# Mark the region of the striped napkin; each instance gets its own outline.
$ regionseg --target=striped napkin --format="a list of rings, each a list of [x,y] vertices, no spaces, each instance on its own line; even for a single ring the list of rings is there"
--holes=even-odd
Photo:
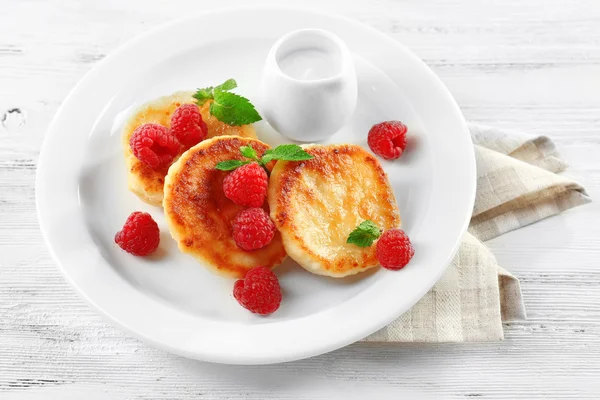
[[[584,188],[573,181],[558,174],[567,168],[567,164],[561,157],[552,141],[544,136],[535,136],[478,125],[469,125],[475,149],[477,170],[477,192],[474,210],[470,225],[456,256],[440,280],[413,308],[383,329],[364,339],[370,342],[449,342],[494,341],[503,339],[502,322],[526,319],[526,315],[518,279],[498,265],[494,256],[482,242],[574,207],[591,201]]]

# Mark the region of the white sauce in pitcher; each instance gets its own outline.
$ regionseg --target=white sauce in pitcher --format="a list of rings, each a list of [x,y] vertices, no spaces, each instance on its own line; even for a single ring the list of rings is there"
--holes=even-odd
[[[293,78],[306,81],[322,79],[337,75],[340,71],[340,63],[339,58],[328,52],[316,49],[306,48],[293,51],[279,61],[279,67],[284,73]]]

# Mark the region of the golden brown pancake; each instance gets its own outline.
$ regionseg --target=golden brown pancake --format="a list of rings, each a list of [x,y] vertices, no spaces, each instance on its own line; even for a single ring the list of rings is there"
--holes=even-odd
[[[215,166],[218,162],[235,159],[243,160],[239,150],[241,146],[252,146],[260,157],[269,146],[255,139],[232,136],[221,136],[203,141],[186,152],[170,167],[165,180],[163,205],[166,219],[172,236],[177,242],[180,250],[193,256],[209,268],[221,274],[234,277],[243,277],[248,270],[257,266],[273,267],[281,263],[286,256],[281,237],[278,231],[269,245],[251,252],[247,252],[237,247],[233,239],[231,224],[237,213],[246,208],[235,204],[225,196],[222,187],[223,180],[228,172],[216,170]],[[267,167],[272,168],[272,163]]]
[[[301,162],[277,162],[271,173],[268,194],[268,201],[271,211],[271,217],[281,234],[287,254],[312,273],[334,277],[342,277],[360,272],[378,265],[374,246],[363,248],[346,243],[349,234],[364,220],[372,220],[382,230],[399,227],[401,221],[395,197],[386,175],[376,158],[357,145],[344,144],[339,145],[308,145],[303,148],[315,158]]]
[[[128,174],[128,188],[143,201],[150,204],[158,206],[162,205],[164,180],[168,167],[159,170],[155,170],[140,161],[134,156],[129,144],[130,138],[137,127],[147,123],[156,123],[170,128],[170,120],[173,113],[181,104],[195,103],[195,99],[191,97],[194,92],[177,92],[171,95],[162,97],[144,104],[136,110],[126,123],[122,135],[122,141]],[[246,137],[256,138],[256,134],[252,125],[236,126],[231,126],[218,120],[209,113],[210,101],[199,107],[202,117],[208,128],[208,138],[224,135],[236,135]]]

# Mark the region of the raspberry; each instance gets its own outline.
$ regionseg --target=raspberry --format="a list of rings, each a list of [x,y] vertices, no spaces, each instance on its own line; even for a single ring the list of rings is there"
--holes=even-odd
[[[198,108],[195,104],[183,104],[175,110],[171,118],[171,131],[182,144],[187,148],[192,147],[206,138],[208,131],[207,125],[203,120]]]
[[[271,314],[279,308],[282,298],[279,282],[277,277],[268,267],[260,266],[252,269],[246,273],[244,280],[239,280],[235,282],[233,290],[234,297],[243,307],[256,314],[265,315]]]
[[[399,270],[408,264],[414,254],[414,249],[407,235],[400,229],[390,229],[392,230],[385,231],[379,239],[376,245],[376,255],[380,264],[385,268],[391,270]]]
[[[368,145],[373,152],[384,159],[391,160],[399,158],[403,153],[407,144],[406,132],[407,134],[407,127],[399,121],[387,121],[375,125],[371,128],[368,134]]]
[[[156,124],[149,123],[139,126],[133,133],[130,139],[130,146],[136,158],[153,169],[158,169],[162,167],[169,166],[173,160],[179,153],[181,146],[177,139],[170,133],[166,127]]]
[[[251,207],[260,207],[264,202],[266,197],[268,182],[268,177],[264,169],[256,163],[250,163],[242,166],[233,171],[226,176],[223,182],[223,189],[226,197],[236,204]]]
[[[233,238],[238,247],[246,251],[250,251],[259,249],[269,244],[273,238],[275,233],[275,226],[266,211],[261,208],[248,208],[240,212],[234,219],[232,224]]]
[[[143,212],[133,212],[127,219],[121,231],[117,232],[115,236],[115,242],[124,250],[137,256],[145,256],[150,254],[155,251],[158,247],[160,239],[160,233],[158,225],[153,219],[150,214]]]

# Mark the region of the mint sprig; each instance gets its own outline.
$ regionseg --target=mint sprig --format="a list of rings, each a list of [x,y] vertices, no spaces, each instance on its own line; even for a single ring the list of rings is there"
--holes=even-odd
[[[228,160],[217,163],[215,169],[226,171],[230,171],[254,161],[264,167],[272,160],[291,161],[301,161],[313,159],[314,157],[308,153],[301,147],[295,144],[284,144],[273,149],[269,149],[264,152],[261,158],[259,158],[255,150],[250,146],[244,146],[240,147],[240,152],[242,156],[251,159],[246,161],[234,160]]]
[[[226,91],[234,89],[237,87],[237,83],[234,79],[230,79],[219,85],[215,87],[210,86],[206,88],[198,89],[196,93],[191,97],[197,98],[197,105],[202,105],[208,100],[214,98],[214,90],[221,91]]]
[[[250,158],[254,160],[258,160],[257,154],[255,150],[250,146],[244,146],[240,147],[240,153],[245,157]]]
[[[269,149],[265,151],[262,158],[264,165],[272,160],[299,161],[309,160],[314,157],[308,153],[301,147],[295,144],[283,144],[273,149]]]
[[[214,89],[214,99],[210,106],[210,113],[222,122],[234,126],[244,125],[259,121],[262,119],[261,117],[249,100],[239,95],[232,93]]]
[[[215,87],[210,86],[205,88],[198,89],[196,93],[192,96],[196,99],[198,105],[202,105],[209,100],[213,100],[209,109],[210,113],[220,121],[233,126],[238,126],[248,124],[262,120],[262,118],[248,99],[229,91],[237,87],[237,83],[234,79],[230,79]]]
[[[230,171],[235,169],[243,165],[250,163],[251,161],[230,160],[225,161],[221,162],[218,163],[216,168],[220,170],[226,171]]]
[[[215,89],[223,91],[228,91],[237,88],[237,82],[233,79],[229,79],[222,84],[217,86]]]
[[[354,229],[349,235],[346,243],[350,244],[354,244],[360,247],[367,247],[371,246],[376,239],[380,237],[381,231],[374,222],[370,220],[365,220]]]

